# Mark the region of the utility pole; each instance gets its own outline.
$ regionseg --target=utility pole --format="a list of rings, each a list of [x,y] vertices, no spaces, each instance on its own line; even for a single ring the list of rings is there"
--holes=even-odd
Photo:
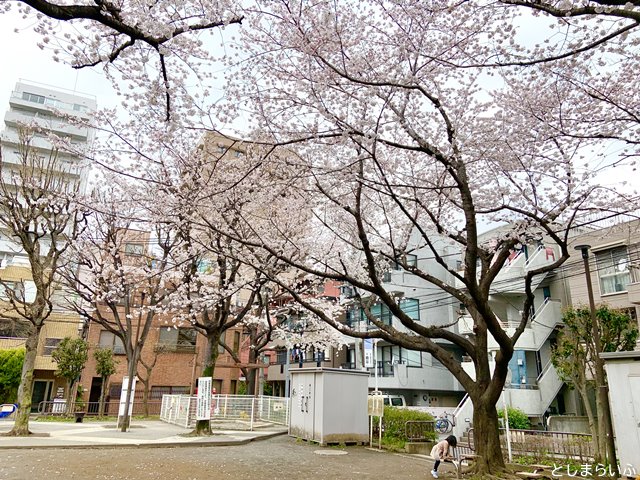
[[[608,385],[605,377],[604,362],[599,356],[602,351],[599,324],[597,318],[589,262],[589,253],[590,245],[578,245],[574,248],[580,251],[582,255],[585,271],[592,327],[592,334],[596,352],[594,356],[597,392],[599,402],[602,406],[603,424],[606,437],[607,449],[609,464],[613,470],[617,479],[619,475],[613,432],[610,405],[608,395]]]

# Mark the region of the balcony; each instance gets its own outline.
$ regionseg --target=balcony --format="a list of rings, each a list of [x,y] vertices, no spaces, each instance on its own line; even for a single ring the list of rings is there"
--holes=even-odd
[[[43,118],[36,116],[28,116],[16,111],[10,111],[5,114],[5,124],[16,129],[25,125],[33,124],[45,131],[48,131],[60,136],[68,136],[74,139],[85,142],[89,140],[90,130],[86,127],[75,125],[63,120],[52,118]]]
[[[539,350],[546,341],[555,328],[562,320],[561,305],[560,301],[547,298],[537,311],[531,318],[529,323],[522,334],[517,343],[517,349],[535,351]],[[471,315],[462,315],[458,323],[459,333],[463,335],[474,335],[473,329],[474,323]],[[508,335],[513,335],[520,321],[506,321],[502,320],[499,322]],[[489,351],[498,349],[497,343],[493,337],[489,335],[488,342]]]
[[[377,361],[377,373],[378,377],[394,377],[394,365],[398,364],[398,362],[384,361]],[[356,367],[355,363],[351,362],[340,364],[340,368],[354,370]],[[370,374],[372,378],[376,375],[376,371],[375,367],[370,367],[366,369]]]
[[[525,294],[524,276],[528,271],[549,265],[556,261],[558,254],[556,247],[538,246],[527,258],[523,252],[517,252],[507,261],[494,280],[491,287],[491,293]],[[532,282],[532,289],[535,290],[546,275],[537,275]],[[456,288],[465,288],[463,282],[456,278],[455,283]],[[464,275],[464,271],[459,271],[460,275]]]

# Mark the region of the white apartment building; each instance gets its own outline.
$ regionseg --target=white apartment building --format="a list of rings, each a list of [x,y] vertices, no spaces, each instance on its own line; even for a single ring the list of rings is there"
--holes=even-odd
[[[4,129],[0,134],[3,164],[1,173],[6,181],[13,182],[9,172],[13,166],[22,164],[21,156],[20,129],[25,126],[34,128],[30,146],[43,164],[71,182],[77,182],[82,192],[86,189],[88,166],[84,154],[91,146],[95,135],[95,130],[86,126],[86,122],[97,109],[95,97],[80,94],[26,81],[19,81],[9,96],[9,107],[4,118]],[[55,377],[56,365],[50,354],[64,337],[77,335],[82,322],[77,315],[67,310],[54,296],[54,309],[41,332],[34,374],[33,410],[37,410],[39,402],[49,400],[65,385],[65,381]],[[5,289],[16,289],[23,293],[26,301],[32,301],[35,296],[35,288],[28,259],[19,246],[0,225],[0,278],[3,283],[0,289],[0,305],[6,297]],[[48,162],[52,149],[49,133],[68,140],[74,152],[58,150],[55,162]],[[15,348],[24,344],[24,339],[11,337],[0,338],[0,348]]]
[[[347,350],[347,362],[342,368],[360,369],[365,368],[370,372],[369,389],[382,391],[391,395],[402,395],[408,405],[435,409],[442,408],[452,413],[464,395],[464,389],[451,373],[429,353],[409,350],[383,341],[354,340]],[[383,278],[385,289],[400,297],[400,307],[413,319],[424,325],[450,325],[455,332],[459,302],[439,288],[396,265]],[[428,247],[420,246],[420,235],[414,231],[407,248],[406,263],[416,265],[422,270],[450,283],[454,281],[453,276],[435,261],[433,253]],[[434,247],[454,270],[460,257],[458,248],[443,238],[434,241]],[[359,307],[355,305],[347,311],[346,323],[357,329],[364,330],[373,327]],[[376,304],[371,307],[371,313],[401,331],[408,331],[397,318],[393,317],[385,305]],[[450,350],[462,361],[462,352],[451,343],[443,340],[435,340]],[[350,287],[343,287],[342,303],[349,304]]]
[[[81,191],[85,191],[88,175],[87,161],[81,153],[87,151],[94,141],[95,129],[75,124],[73,120],[86,121],[96,111],[97,105],[95,97],[55,88],[36,83],[20,80],[16,84],[9,98],[9,107],[4,116],[4,128],[0,134],[2,145],[3,170],[8,170],[8,165],[20,163],[20,129],[31,126],[35,127],[31,146],[41,157],[48,158],[53,147],[48,135],[50,133],[69,140],[75,152],[59,150],[56,162],[51,164],[63,175],[79,182]],[[19,249],[5,234],[0,237],[0,270],[12,265],[28,266]],[[3,171],[3,175],[7,175],[7,171]]]
[[[534,277],[532,287],[535,297],[530,319],[523,333],[516,344],[513,356],[509,364],[510,376],[507,380],[499,406],[506,404],[523,410],[532,420],[532,425],[539,428],[544,426],[547,415],[582,415],[582,407],[575,393],[568,389],[557,373],[551,362],[551,353],[557,337],[558,329],[562,323],[562,308],[570,303],[568,284],[563,269],[558,269]],[[494,281],[490,298],[490,304],[508,334],[513,334],[520,321],[525,298],[524,278],[527,272],[552,263],[558,258],[559,252],[557,245],[541,242],[524,246],[513,253]],[[473,337],[473,321],[470,315],[462,315],[459,325],[459,333]],[[459,408],[456,415],[461,419],[472,418],[473,412],[471,401],[467,398]],[[494,356],[499,349],[497,342],[489,334],[488,343],[489,352]],[[467,360],[462,366],[470,375],[475,376],[473,363]],[[488,240],[499,232],[493,230],[484,234],[479,241]],[[455,433],[463,434],[464,422],[456,422],[459,426]]]

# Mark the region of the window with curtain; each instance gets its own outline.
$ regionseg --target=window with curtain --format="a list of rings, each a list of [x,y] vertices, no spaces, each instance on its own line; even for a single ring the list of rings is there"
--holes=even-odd
[[[630,282],[630,266],[628,254],[626,246],[619,247],[595,253],[601,295],[627,291],[627,286]]]

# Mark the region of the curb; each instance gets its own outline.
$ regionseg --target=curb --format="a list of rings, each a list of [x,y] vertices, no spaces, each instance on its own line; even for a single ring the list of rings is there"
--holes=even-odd
[[[84,450],[88,449],[133,448],[169,448],[202,447],[235,446],[245,445],[252,442],[271,439],[277,436],[287,434],[287,431],[275,432],[263,435],[240,440],[205,441],[185,442],[147,443],[128,443],[124,444],[118,443],[105,443],[82,445],[65,444],[53,445],[0,445],[0,450],[51,449],[80,449]],[[18,438],[26,438],[24,437],[15,437]]]

